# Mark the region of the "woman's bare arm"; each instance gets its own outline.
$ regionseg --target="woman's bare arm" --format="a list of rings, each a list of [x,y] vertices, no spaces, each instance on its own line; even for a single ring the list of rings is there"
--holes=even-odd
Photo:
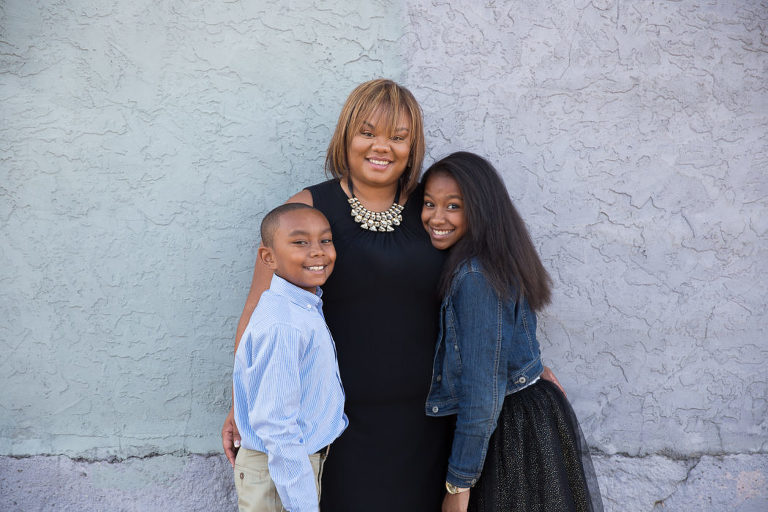
[[[234,352],[236,352],[241,338],[249,322],[251,316],[258,303],[263,292],[268,289],[272,278],[272,271],[260,261],[256,260],[251,284],[245,304],[238,323],[235,339]],[[234,466],[237,449],[240,445],[240,436],[234,420],[234,411],[232,406],[222,427],[222,445],[229,461]],[[303,203],[313,206],[311,193],[307,190],[303,190],[290,198],[285,202]]]
[[[239,319],[235,337],[234,352],[236,353],[241,338],[249,322],[251,316],[263,292],[268,289],[273,275],[271,270],[264,263],[257,259],[255,265],[249,292],[245,302],[244,308]]]
[[[273,272],[257,258],[255,265],[250,289],[242,312],[237,327],[234,347],[234,352],[236,353],[240,340],[249,322],[251,316],[262,294],[269,286]],[[232,406],[229,411],[222,427],[222,445],[225,453],[232,466],[234,466],[236,454],[240,444],[241,438],[234,419],[234,407]]]

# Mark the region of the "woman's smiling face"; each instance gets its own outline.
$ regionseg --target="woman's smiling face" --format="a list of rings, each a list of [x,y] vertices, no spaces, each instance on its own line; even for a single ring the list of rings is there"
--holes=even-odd
[[[409,117],[405,114],[401,114],[392,132],[389,128],[386,117],[380,109],[373,112],[369,119],[366,119],[352,137],[347,150],[347,160],[352,180],[374,186],[390,185],[396,183],[407,167],[410,155],[411,141],[411,123]]]
[[[430,176],[425,184],[424,201],[421,216],[422,222],[430,237],[432,245],[436,248],[442,250],[450,248],[462,238],[466,232],[467,227],[465,214],[463,194],[456,180],[445,172],[439,172]]]

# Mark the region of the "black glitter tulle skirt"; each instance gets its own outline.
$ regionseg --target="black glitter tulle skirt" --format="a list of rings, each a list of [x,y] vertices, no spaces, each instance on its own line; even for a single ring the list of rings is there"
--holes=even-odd
[[[576,417],[566,397],[551,383],[542,379],[532,385],[505,398],[497,427],[490,440],[486,458],[480,479],[470,492],[469,512],[602,512],[603,508],[598,484],[588,449]]]

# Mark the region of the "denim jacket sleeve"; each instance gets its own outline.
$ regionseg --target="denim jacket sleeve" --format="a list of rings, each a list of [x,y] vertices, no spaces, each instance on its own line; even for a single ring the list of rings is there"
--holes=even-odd
[[[505,396],[507,375],[507,367],[503,362],[502,323],[503,303],[481,271],[470,271],[458,277],[452,292],[450,314],[454,314],[455,341],[458,345],[461,362],[461,373],[459,379],[459,404],[455,430],[447,477],[447,481],[460,487],[469,487],[477,482],[483,466],[490,437],[495,429]]]

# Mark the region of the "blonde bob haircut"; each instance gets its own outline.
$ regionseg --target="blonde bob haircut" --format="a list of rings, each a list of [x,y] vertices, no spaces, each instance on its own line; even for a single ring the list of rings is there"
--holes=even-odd
[[[333,135],[328,148],[325,163],[326,172],[338,179],[346,179],[349,174],[347,151],[352,139],[374,112],[381,110],[387,123],[386,128],[394,135],[401,116],[409,116],[411,124],[410,131],[411,142],[409,160],[405,170],[399,181],[401,192],[408,196],[417,186],[425,151],[422,114],[420,106],[409,90],[388,79],[376,79],[361,84],[352,91],[342,109]]]

